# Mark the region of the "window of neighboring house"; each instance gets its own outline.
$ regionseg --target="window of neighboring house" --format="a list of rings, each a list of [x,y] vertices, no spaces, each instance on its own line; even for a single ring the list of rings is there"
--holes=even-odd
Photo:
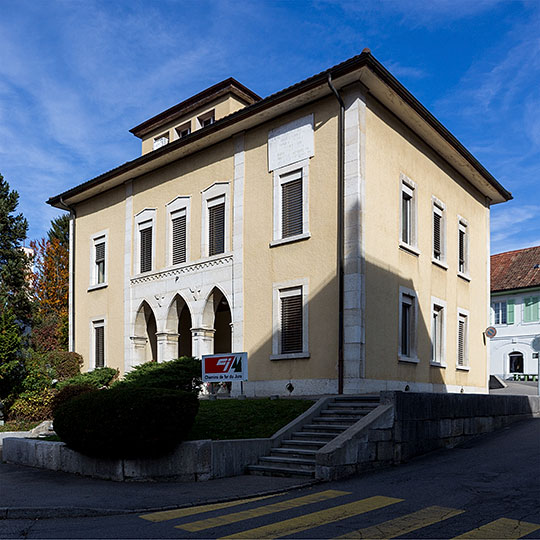
[[[212,124],[215,122],[215,111],[213,110],[198,117],[197,119],[200,127],[203,128]]]
[[[492,313],[493,317],[492,319],[492,323],[498,325],[507,324],[507,313],[508,315],[507,302],[505,301],[499,301],[495,302],[492,302]]]
[[[536,322],[540,320],[540,298],[537,296],[533,297],[529,297],[523,298],[523,322]]]
[[[189,122],[188,123],[182,124],[182,125],[175,128],[175,133],[176,131],[177,138],[181,138],[185,137],[191,133],[191,126]]]
[[[105,366],[105,335],[104,337],[105,325],[104,320],[101,320],[93,322],[94,354],[94,368],[100,368]]]
[[[401,217],[400,243],[406,247],[412,247],[415,251],[417,247],[417,240],[416,236],[417,226],[416,195],[416,186],[413,181],[408,178],[404,175],[401,175],[401,205],[400,209]]]
[[[446,258],[446,240],[445,229],[446,227],[445,210],[444,204],[439,201],[434,199],[433,202],[433,251],[432,256],[435,262],[436,261],[445,263]]]
[[[432,300],[432,328],[431,332],[432,352],[431,360],[433,364],[443,365],[445,361],[445,339],[446,317],[445,303],[438,300]]]
[[[154,150],[166,145],[169,143],[169,134],[167,133],[163,133],[165,134],[159,135],[160,136],[154,138],[153,144],[153,148]]]
[[[466,221],[460,218],[458,225],[458,272],[464,276],[468,275],[469,269],[469,249],[468,226]]]
[[[107,279],[106,275],[107,267],[106,269],[107,246],[107,232],[102,232],[92,236],[91,249],[91,261],[90,284],[90,288],[97,288],[100,286],[105,286]]]
[[[171,214],[172,247],[172,264],[174,265],[184,263],[186,262],[187,245],[186,240],[186,224],[187,222],[186,209],[182,209]]]
[[[139,228],[140,242],[140,273],[148,272],[152,270],[152,258],[153,248],[152,244],[153,238],[152,239],[153,231],[152,222],[148,221],[140,224]]]
[[[457,368],[464,368],[468,367],[468,314],[463,312],[458,312],[457,344]]]
[[[524,358],[522,353],[518,352],[514,352],[509,354],[509,373],[524,373]]]
[[[416,335],[417,313],[417,301],[416,294],[412,291],[404,288],[400,288],[400,308],[399,319],[400,323],[399,328],[399,359],[405,361],[417,361],[416,352]]]
[[[225,252],[225,196],[221,196],[208,201],[208,255],[211,256],[223,253]]]

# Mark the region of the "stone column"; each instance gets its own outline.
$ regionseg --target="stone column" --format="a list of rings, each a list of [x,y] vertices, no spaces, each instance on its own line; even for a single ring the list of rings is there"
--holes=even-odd
[[[130,339],[133,346],[133,353],[131,357],[134,361],[130,367],[144,363],[146,359],[146,347],[148,340],[145,336],[131,336]]]
[[[179,334],[170,332],[156,332],[157,344],[157,353],[158,357],[157,359],[158,363],[173,360],[178,358],[178,344]]]
[[[214,348],[214,339],[215,329],[203,328],[191,328],[192,336],[192,355],[195,357],[200,358],[204,355],[213,354]]]

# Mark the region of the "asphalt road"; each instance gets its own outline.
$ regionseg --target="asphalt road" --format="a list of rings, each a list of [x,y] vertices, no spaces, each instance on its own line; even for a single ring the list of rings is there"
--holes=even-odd
[[[540,419],[532,419],[514,425],[501,431],[478,438],[458,448],[435,452],[400,466],[336,482],[327,483],[264,498],[140,515],[136,514],[103,517],[0,521],[0,538],[279,538],[441,538],[540,538]]]

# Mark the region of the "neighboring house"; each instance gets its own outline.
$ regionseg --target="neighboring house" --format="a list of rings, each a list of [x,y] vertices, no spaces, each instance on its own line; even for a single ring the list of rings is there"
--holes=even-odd
[[[511,378],[538,374],[538,352],[533,351],[532,342],[536,337],[540,337],[540,246],[497,254],[491,257],[491,324],[497,329],[497,336],[491,339],[490,348],[490,373],[505,378]]]
[[[165,361],[186,354],[248,351],[249,381],[243,385],[246,395],[292,394],[351,393],[408,388],[422,391],[487,392],[488,356],[483,334],[488,322],[489,290],[489,206],[511,199],[510,193],[366,50],[358,56],[263,99],[233,79],[226,80],[149,119],[130,131],[142,140],[142,156],[48,200],[51,205],[71,210],[71,348],[84,355],[86,370],[103,365],[118,367],[122,373],[147,360]]]

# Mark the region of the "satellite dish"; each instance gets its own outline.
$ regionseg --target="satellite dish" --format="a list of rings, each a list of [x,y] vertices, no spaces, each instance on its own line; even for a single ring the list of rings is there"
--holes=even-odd
[[[536,352],[540,352],[540,336],[536,336],[538,337],[534,338],[531,344],[534,351]]]

